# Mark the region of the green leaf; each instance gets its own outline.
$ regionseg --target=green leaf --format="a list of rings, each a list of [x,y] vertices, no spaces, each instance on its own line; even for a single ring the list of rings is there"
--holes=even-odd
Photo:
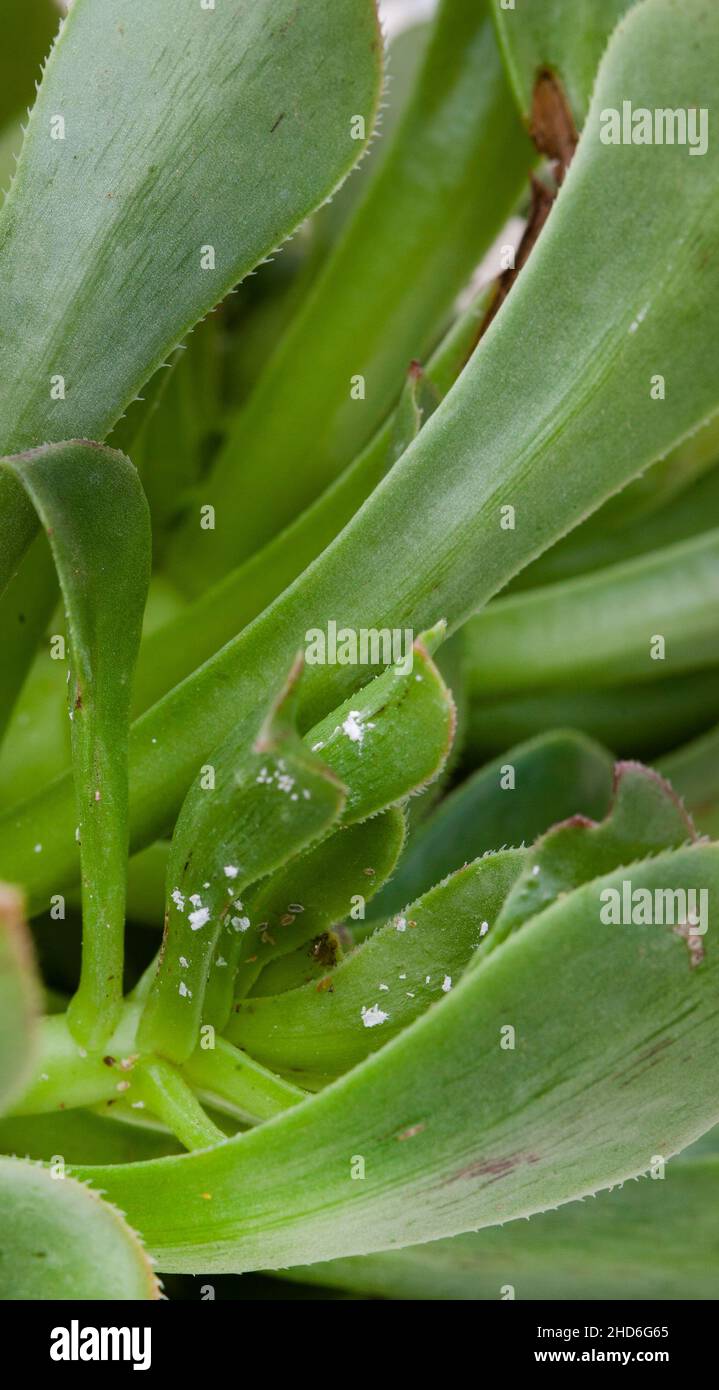
[[[470,703],[467,728],[467,750],[473,761],[482,761],[518,741],[535,737],[554,724],[574,729],[602,742],[620,756],[642,756],[646,760],[680,741],[691,737],[710,723],[719,707],[719,672],[716,668],[657,681],[593,689],[584,687],[573,690],[550,688],[543,691]]]
[[[119,1117],[116,1099],[111,1096],[112,1106],[103,1116],[87,1109],[77,1109],[39,1114],[6,1117],[0,1120],[0,1150],[46,1161],[61,1153],[67,1163],[91,1162],[96,1163],[129,1163],[179,1152],[181,1147],[172,1135],[153,1125],[138,1122],[138,1110],[131,1111],[132,1121]]]
[[[293,0],[260,0],[251,6],[232,0],[210,11],[165,0],[142,6],[127,0],[76,0],[53,50],[28,127],[18,170],[0,222],[0,372],[4,386],[1,446],[5,453],[68,437],[102,438],[188,329],[296,227],[346,176],[366,142],[352,139],[350,119],[361,113],[369,139],[374,125],[380,80],[381,48],[373,0],[336,0],[330,8],[316,0],[297,8]],[[1,541],[6,579],[33,533],[32,513],[11,502],[3,490]],[[65,118],[64,138],[51,138],[53,117]],[[57,376],[64,377],[64,398],[50,391]],[[177,92],[192,92],[192,100],[178,100]],[[22,322],[21,345],[12,329]]]
[[[67,1015],[62,1013],[44,1017],[40,1024],[38,1057],[28,1086],[14,1103],[12,1109],[13,1116],[28,1116],[96,1105],[103,1101],[112,1101],[116,1104],[127,1091],[127,1080],[132,1078],[133,1067],[138,1057],[135,1039],[140,1007],[134,1002],[123,1006],[117,1027],[107,1042],[107,1052],[91,1051],[78,1045],[69,1028]]]
[[[669,784],[656,773],[637,763],[616,764],[613,800],[605,818],[599,824],[579,815],[551,828],[533,847],[518,879],[510,891],[499,915],[489,944],[494,945],[556,899],[594,878],[663,850],[683,845],[698,838],[693,822]]]
[[[689,90],[696,105],[711,104],[719,49],[719,13],[709,0],[687,0],[679,12],[672,0],[648,0],[631,12],[612,40],[600,70],[588,123],[549,220],[527,264],[456,385],[360,512],[308,571],[253,624],[135,724],[131,747],[133,847],[138,849],[164,833],[200,761],[242,720],[251,736],[261,671],[261,698],[270,698],[311,623],[363,628],[385,626],[423,630],[443,614],[453,630],[503,587],[513,574],[716,411],[718,384],[704,344],[719,337],[719,260],[710,253],[719,235],[719,171],[715,163],[690,157],[686,146],[607,146],[599,140],[600,112],[627,99],[648,106],[682,105]],[[61,781],[0,822],[0,873],[12,872],[41,903],[63,877],[72,879],[72,815],[68,784]],[[347,667],[317,667],[307,685],[307,697],[328,710],[348,693]],[[670,389],[664,401],[650,398],[650,379],[660,366]],[[29,850],[33,830],[50,849],[41,865]],[[500,506],[515,506],[515,530],[502,528]],[[508,382],[521,389],[521,412]]]
[[[348,798],[342,817],[344,824],[356,823],[407,798],[429,784],[441,772],[451,748],[455,730],[455,710],[453,700],[430,653],[445,637],[445,625],[441,622],[410,644],[412,632],[404,632],[404,656],[315,725],[305,737],[309,745],[348,787]]]
[[[669,1158],[717,1121],[714,1063],[719,1036],[716,996],[719,956],[710,948],[698,966],[681,926],[603,926],[599,916],[603,890],[622,891],[627,868],[579,888],[513,933],[411,1027],[322,1093],[270,1124],[207,1152],[124,1167],[79,1170],[124,1207],[164,1270],[236,1271],[304,1263],[444,1237],[545,1209],[646,1172],[658,1155]],[[631,867],[631,888],[719,890],[719,847],[700,844]],[[363,1157],[364,1182],[350,1181],[351,1155]],[[515,1049],[501,1047],[502,1028],[515,1028]]]
[[[113,444],[118,436],[128,442],[120,446],[130,454],[143,482],[152,514],[156,565],[164,550],[164,534],[179,509],[182,495],[197,483],[205,461],[203,451],[209,433],[215,428],[220,415],[219,382],[220,331],[217,312],[213,312],[194,329],[185,345],[177,349],[166,371],[158,371],[143,390],[143,399],[131,408],[110,436]]]
[[[555,1211],[537,1214],[531,1220],[376,1255],[308,1266],[288,1271],[286,1276],[299,1282],[346,1290],[379,1298],[410,1300],[501,1300],[510,1294],[518,1300],[715,1300],[719,1295],[719,1215],[715,1198],[719,1181],[719,1159],[716,1155],[696,1158],[684,1154],[668,1163],[663,1181],[643,1179],[599,1195],[595,1201],[568,1204]]]
[[[664,504],[638,517],[629,506],[629,495],[637,483],[631,484],[584,523],[517,576],[510,586],[513,591],[550,584],[609,565],[615,565],[680,541],[688,540],[709,529],[719,510],[719,467],[713,467],[705,476],[701,476],[684,490],[672,495]],[[610,519],[608,510],[611,504],[628,504],[627,514],[615,507]],[[719,423],[718,415],[711,423],[716,430]],[[647,476],[651,476],[658,465],[653,465]],[[686,442],[687,448],[696,436]]]
[[[339,930],[331,929],[292,952],[278,957],[267,964],[243,997],[251,998],[273,996],[296,989],[313,981],[317,985],[327,975],[328,969],[338,964],[344,957],[347,948],[354,944],[355,932],[349,933],[346,928],[340,926]]]
[[[524,119],[531,124],[533,115],[538,118],[536,108],[538,79],[547,74],[558,80],[569,101],[577,126],[581,128],[586,116],[600,60],[616,23],[637,0],[539,0],[518,0],[518,4],[509,8],[499,0],[491,1],[504,58]]]
[[[253,932],[251,959],[246,954],[241,962],[235,989],[235,997],[247,994],[253,983],[270,962],[281,959],[313,939],[323,937],[335,924],[355,914],[352,909],[365,905],[392,873],[403,848],[405,835],[405,815],[399,808],[392,808],[363,822],[340,829],[317,847],[307,852],[245,896],[245,911],[251,922],[262,924],[259,936]]]
[[[0,884],[0,1113],[4,1112],[25,1087],[31,1073],[37,1049],[37,1016],[40,1006],[40,994],[35,972],[31,942],[25,927],[22,898],[12,887]]]
[[[455,724],[454,705],[425,644],[431,646],[442,636],[442,627],[418,640],[409,654],[411,663],[390,667],[306,735],[304,756],[319,754],[326,776],[331,771],[347,793],[337,822],[346,827],[355,825],[404,800],[436,777],[444,765],[452,742]],[[216,949],[226,964],[218,968],[217,960],[207,985],[205,1020],[222,1030],[230,1015],[236,971],[242,961],[260,955],[265,924],[264,898],[258,920],[244,903],[241,917],[226,921]]]
[[[265,548],[190,605],[166,616],[164,622],[144,634],[133,689],[133,710],[139,715],[231,638],[297,577],[346,524],[391,466],[398,438],[407,437],[408,424],[400,422],[398,408],[351,467],[301,516]],[[42,705],[35,688],[24,690],[14,728],[2,753],[2,804],[14,805],[19,784],[25,797],[33,784],[43,784],[35,769],[60,770],[69,759],[64,726],[58,729],[57,702],[52,681],[48,681],[48,697]],[[413,370],[404,390],[404,405],[410,428],[434,410],[438,398],[450,388],[475,346],[488,297],[484,291],[461,313],[429,360],[420,378]],[[13,592],[9,624],[20,621],[23,634],[28,628],[28,608],[35,583],[33,570]],[[138,444],[132,410],[111,437],[126,448]],[[140,459],[155,433],[151,399],[145,407],[150,414],[141,428]],[[13,700],[27,660],[13,666],[8,656],[4,669],[12,683]],[[43,606],[37,620],[41,626],[48,603],[45,591],[40,590]],[[34,630],[28,644],[32,651],[38,636]],[[158,373],[152,381],[165,381],[169,373]],[[28,774],[30,761],[34,776]]]
[[[134,700],[136,714],[142,713],[239,632],[297,578],[348,523],[395,462],[400,444],[407,446],[456,379],[474,349],[489,295],[484,291],[473,299],[468,309],[460,315],[430,357],[420,376],[416,366],[410,372],[397,407],[354,461],[324,493],[262,549],[187,606],[186,610],[147,637],[140,654]]]
[[[522,867],[525,852],[509,850],[483,858],[462,869],[382,927],[319,981],[273,997],[253,997],[236,1005],[227,1032],[233,1043],[312,1089],[348,1070],[413,1022],[455,985],[484,935],[493,925]]]
[[[3,1240],[0,1252],[0,1299],[11,1300],[153,1300],[161,1294],[151,1264],[138,1239],[115,1208],[63,1172],[46,1170],[34,1164],[11,1158],[0,1158],[0,1208],[2,1212]]]
[[[395,134],[411,101],[433,31],[432,19],[411,25],[393,35],[386,44],[385,66],[386,78],[376,132],[356,177],[346,180],[333,199],[317,211],[313,218],[313,241],[312,258],[318,262],[316,269],[321,269],[325,259],[366,193],[368,184],[386,158],[391,158]]]
[[[112,1030],[119,1015],[122,987],[125,886],[128,836],[127,747],[131,682],[137,654],[150,569],[151,540],[147,506],[137,474],[124,455],[87,441],[47,446],[0,461],[0,471],[7,486],[28,498],[48,536],[63,595],[68,626],[70,663],[67,676],[78,828],[83,879],[83,958],[80,988],[71,1008],[72,1025],[80,1041],[97,1047]],[[34,840],[33,851],[39,858],[45,850],[41,839]]]
[[[485,2],[469,5],[463,0],[443,0],[413,95],[386,155],[302,309],[284,337],[245,408],[240,412],[218,461],[177,537],[172,554],[173,571],[180,584],[195,594],[263,544],[315,498],[368,441],[396,401],[410,360],[426,355],[462,287],[502,227],[519,194],[533,155],[515,113]],[[216,530],[200,530],[199,505],[209,502],[216,507]],[[353,399],[352,387],[357,376],[365,380],[363,399]],[[267,487],[267,458],[273,459],[273,487]]]
[[[551,824],[578,811],[590,816],[602,814],[609,803],[613,759],[603,749],[578,735],[560,731],[546,734],[519,747],[511,748],[453,790],[411,838],[395,876],[373,903],[371,918],[393,914],[453,871],[488,851],[530,843]]]
[[[324,494],[271,543],[191,604],[182,607],[144,635],[133,690],[133,708],[136,714],[143,712],[228,641],[306,568],[351,518],[392,465],[399,441],[408,442],[455,380],[474,348],[488,298],[487,291],[479,293],[459,316],[419,374],[416,363],[408,375],[401,403],[356,461]],[[23,720],[13,732],[14,754],[6,747],[3,751],[4,804],[13,805],[18,781],[27,794],[29,758],[59,770],[68,758],[53,716],[56,706],[51,686],[44,708],[31,710],[32,746]],[[161,392],[162,407],[150,399],[153,386],[151,382],[143,394],[148,398],[138,441],[134,408],[111,437],[127,451],[131,448],[134,461],[146,459],[149,472],[167,431],[177,430],[177,409],[168,421],[163,408],[171,390]],[[34,577],[32,572],[13,595],[13,608],[7,620],[8,626],[22,614],[22,632],[26,632]],[[12,680],[12,699],[27,661],[19,663],[19,677],[7,659],[4,670]],[[196,333],[182,362],[192,362]],[[152,382],[171,380],[170,372],[159,372]],[[43,591],[44,606],[39,616],[40,625],[48,605]],[[30,650],[34,647],[38,634],[31,633]],[[30,697],[25,691],[21,705]],[[181,444],[176,441],[173,457]]]
[[[635,559],[541,589],[497,600],[466,626],[467,683],[470,697],[562,686],[578,687],[657,679],[718,664],[719,659],[716,614],[719,597],[719,529]],[[658,638],[665,642],[659,656]]]
[[[294,720],[295,690],[301,667],[297,664],[249,750],[233,734],[213,755],[213,761],[203,767],[189,791],[174,832],[167,872],[165,931],[159,967],[147,1001],[138,1034],[140,1044],[178,1061],[188,1058],[198,1044],[208,978],[216,948],[237,937],[249,927],[239,895],[250,885],[327,833],[345,806],[346,790],[339,778],[307,748],[296,732]],[[237,963],[231,959],[223,964],[229,976]]]
[[[55,568],[47,537],[39,535],[32,544],[20,567],[16,582],[8,586],[0,596],[0,631],[4,636],[4,658],[0,675],[0,739],[4,735],[38,646],[46,630],[57,602]],[[52,764],[52,754],[58,746],[66,754],[64,731],[58,736],[56,723],[50,714],[50,736],[45,739],[53,742],[50,759],[43,758],[45,777]],[[22,795],[27,792],[27,760],[20,752],[22,771]],[[47,708],[52,703],[57,708],[57,682],[48,687]],[[68,759],[66,755],[62,760],[66,765]]]

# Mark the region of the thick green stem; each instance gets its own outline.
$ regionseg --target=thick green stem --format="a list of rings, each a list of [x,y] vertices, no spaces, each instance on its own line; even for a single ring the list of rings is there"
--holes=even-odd
[[[306,1092],[282,1079],[222,1038],[215,1038],[213,1049],[203,1050],[201,1045],[182,1067],[183,1075],[219,1109],[251,1123],[269,1119],[306,1099]]]
[[[148,1059],[137,1066],[133,1088],[152,1111],[176,1136],[188,1150],[205,1148],[225,1140],[227,1136],[209,1119],[190,1088],[176,1069],[163,1059]]]

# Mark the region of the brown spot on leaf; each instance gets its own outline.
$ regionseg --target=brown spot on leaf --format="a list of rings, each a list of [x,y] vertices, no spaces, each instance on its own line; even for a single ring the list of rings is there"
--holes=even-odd
[[[538,151],[552,160],[552,170],[557,188],[562,184],[578,143],[578,135],[570,107],[560,81],[548,68],[538,72],[535,84],[529,126],[530,134]],[[470,356],[509,293],[520,271],[526,263],[548,217],[557,192],[536,176],[531,175],[532,200],[527,224],[515,257],[515,265],[502,273],[498,279],[496,291],[469,351]]]
[[[705,956],[703,936],[697,933],[696,928],[687,923],[682,923],[673,928],[674,934],[685,941],[688,948],[690,969],[694,969],[703,963]]]
[[[490,1181],[496,1181],[502,1178],[523,1164],[533,1164],[539,1161],[538,1156],[532,1153],[528,1154],[516,1153],[503,1158],[476,1161],[466,1166],[443,1180],[440,1186],[446,1186],[458,1181],[464,1181],[479,1177],[489,1176]]]
[[[409,1127],[396,1135],[396,1139],[400,1142],[411,1139],[423,1131],[426,1127],[424,1123],[419,1123]]]
[[[313,940],[310,947],[310,956],[317,962],[328,968],[333,968],[337,963],[339,951],[339,940],[333,932],[325,932]]]
[[[534,87],[529,126],[530,134],[538,151],[557,163],[557,182],[561,184],[574,154],[578,141],[576,126],[562,85],[557,76],[547,68],[538,73]]]

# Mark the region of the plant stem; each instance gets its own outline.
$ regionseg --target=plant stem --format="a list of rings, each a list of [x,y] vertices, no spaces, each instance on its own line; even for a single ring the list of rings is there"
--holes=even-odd
[[[306,1099],[306,1093],[294,1085],[285,1081],[222,1038],[217,1038],[213,1050],[203,1050],[200,1046],[182,1068],[183,1074],[220,1108],[238,1117],[253,1122],[269,1119]]]
[[[227,1136],[209,1119],[190,1088],[176,1069],[169,1063],[161,1059],[152,1058],[139,1064],[134,1075],[134,1088],[152,1111],[176,1136],[188,1150],[204,1148],[225,1140]]]
[[[39,1054],[31,1083],[11,1113],[17,1115],[38,1114],[94,1104],[114,1098],[129,1090],[133,1075],[131,1059],[138,1009],[125,1006],[119,1026],[108,1043],[106,1054],[90,1053],[80,1046],[70,1033],[66,1013],[44,1018],[41,1025]]]

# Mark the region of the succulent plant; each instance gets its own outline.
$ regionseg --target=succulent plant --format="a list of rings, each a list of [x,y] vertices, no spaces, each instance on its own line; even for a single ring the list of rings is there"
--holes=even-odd
[[[3,1298],[156,1298],[162,1276],[270,1271],[292,1282],[399,1298],[716,1296],[719,1274],[716,1219],[719,1019],[713,909],[719,888],[718,641],[719,499],[719,173],[715,98],[719,27],[715,0],[440,0],[436,16],[385,44],[373,0],[74,0],[51,49],[20,146],[18,113],[53,25],[50,0],[6,3],[13,78],[0,86],[0,162],[13,172],[0,217],[0,534],[3,744],[0,753],[0,1278]]]

